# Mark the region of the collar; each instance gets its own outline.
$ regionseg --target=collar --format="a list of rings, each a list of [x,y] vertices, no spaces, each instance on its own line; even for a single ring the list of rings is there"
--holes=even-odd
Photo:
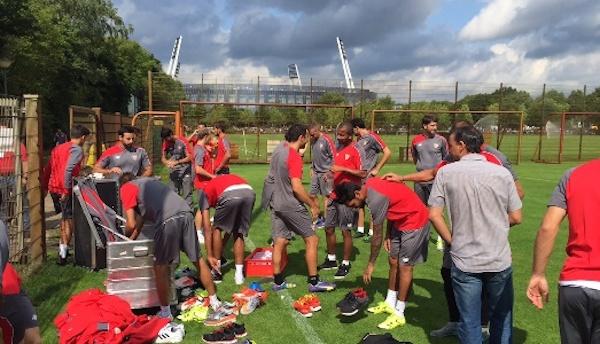
[[[461,158],[460,161],[484,161],[486,160],[485,157],[480,154],[474,153],[469,153]]]

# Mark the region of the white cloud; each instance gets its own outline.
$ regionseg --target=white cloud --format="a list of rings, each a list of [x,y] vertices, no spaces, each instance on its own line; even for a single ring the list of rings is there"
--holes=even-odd
[[[509,25],[517,15],[517,11],[526,7],[527,3],[533,0],[493,0],[474,17],[470,20],[460,32],[458,37],[468,40],[481,40],[494,38],[505,33],[510,29]]]

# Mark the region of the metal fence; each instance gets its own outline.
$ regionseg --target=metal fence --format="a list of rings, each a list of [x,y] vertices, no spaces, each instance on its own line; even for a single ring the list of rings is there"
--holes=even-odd
[[[10,244],[10,260],[19,263],[38,263],[45,258],[46,250],[44,214],[44,207],[40,183],[43,146],[39,105],[37,96],[27,95],[23,98],[11,97],[0,98],[0,192],[2,193],[0,211],[0,218],[7,226]]]

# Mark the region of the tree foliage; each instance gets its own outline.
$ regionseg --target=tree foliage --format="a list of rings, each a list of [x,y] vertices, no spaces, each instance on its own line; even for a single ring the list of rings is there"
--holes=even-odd
[[[160,64],[153,56],[136,42],[129,39],[132,29],[123,22],[116,9],[109,0],[0,0],[0,33],[0,50],[8,51],[15,61],[8,72],[8,92],[15,95],[30,93],[42,95],[45,130],[51,130],[57,127],[66,128],[69,105],[100,106],[104,110],[126,112],[132,94],[140,97],[145,94],[147,70],[160,71]]]

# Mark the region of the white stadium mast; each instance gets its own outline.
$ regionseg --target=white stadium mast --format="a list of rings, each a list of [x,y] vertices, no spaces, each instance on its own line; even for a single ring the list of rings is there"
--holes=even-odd
[[[182,36],[179,36],[175,41],[171,56],[168,67],[167,72],[167,74],[173,78],[177,78],[177,77],[179,73],[179,66],[180,68],[179,58],[180,50],[182,42]]]
[[[288,76],[293,86],[294,82],[294,79],[297,79],[299,85],[301,88],[302,84],[298,66],[296,65],[298,64],[289,64],[288,67]]]
[[[347,89],[353,89],[355,88],[350,70],[349,62],[348,59],[342,40],[338,37],[336,37],[338,49],[343,69]]]

